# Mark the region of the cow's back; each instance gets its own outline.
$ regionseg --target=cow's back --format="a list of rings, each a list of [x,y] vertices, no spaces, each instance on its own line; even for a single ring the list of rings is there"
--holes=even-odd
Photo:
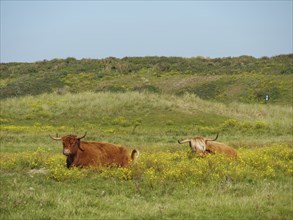
[[[115,165],[123,167],[128,166],[130,160],[130,156],[127,149],[113,144],[100,142],[81,142],[81,148],[85,151],[80,151],[81,158],[86,165],[102,165],[104,166]]]
[[[237,157],[237,153],[235,149],[225,144],[219,142],[213,141],[207,143],[206,148],[207,151],[215,154],[218,153],[222,153],[227,155],[228,156],[233,157]]]

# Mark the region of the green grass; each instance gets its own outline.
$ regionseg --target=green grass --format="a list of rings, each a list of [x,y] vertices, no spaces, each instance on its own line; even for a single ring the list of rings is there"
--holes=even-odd
[[[102,179],[98,177],[84,179],[76,181],[69,181],[65,183],[48,180],[42,175],[35,175],[32,177],[27,174],[13,174],[11,178],[6,174],[1,173],[1,181],[2,185],[1,194],[1,210],[0,215],[1,219],[122,219],[241,219],[292,219],[292,199],[289,195],[292,191],[291,181],[288,177],[281,182],[264,180],[253,184],[246,183],[213,185],[209,184],[199,187],[186,188],[175,185],[173,186],[156,186],[148,191],[137,192],[135,185],[131,182],[123,182],[109,179],[109,180]]]
[[[38,147],[53,148],[55,144],[48,138],[49,134],[53,135],[57,133],[63,135],[71,133],[82,134],[88,130],[88,140],[113,142],[131,146],[141,146],[176,145],[177,140],[186,136],[202,135],[213,136],[218,132],[220,133],[220,141],[231,143],[237,147],[238,143],[260,144],[261,142],[265,143],[291,142],[292,122],[292,107],[272,105],[232,103],[227,104],[205,101],[193,95],[175,96],[132,92],[120,93],[87,93],[61,95],[55,94],[45,94],[37,96],[30,96],[8,99],[1,102],[1,129],[2,151],[14,151],[34,149]]]
[[[236,102],[224,103],[204,100],[194,95],[186,94],[179,96],[162,94],[131,92],[118,93],[104,92],[98,93],[85,92],[76,94],[66,93],[62,95],[56,93],[10,98],[1,101],[0,166],[1,189],[0,202],[0,219],[178,219],[291,219],[293,215],[292,199],[292,107],[275,105],[245,104]],[[142,152],[138,165],[129,170],[109,169],[104,170],[66,169],[61,143],[51,140],[48,135],[82,134],[88,130],[86,140],[103,141],[125,145],[128,149],[137,148]],[[178,139],[198,135],[214,137],[217,132],[221,133],[218,140],[234,146],[240,154],[241,160],[232,162],[221,157],[215,157],[199,159],[187,154],[189,146],[176,144]]]

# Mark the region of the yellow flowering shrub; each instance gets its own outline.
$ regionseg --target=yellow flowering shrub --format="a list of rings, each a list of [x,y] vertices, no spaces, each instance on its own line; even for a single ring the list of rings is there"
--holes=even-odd
[[[274,146],[256,149],[239,149],[239,158],[235,159],[231,159],[222,154],[214,155],[209,155],[203,158],[192,156],[188,153],[183,151],[173,152],[142,153],[138,163],[132,169],[132,175],[134,176],[139,174],[147,182],[155,182],[174,181],[184,183],[198,184],[203,183],[227,180],[236,181],[241,181],[247,179],[273,178],[279,175],[292,175],[292,169],[293,149],[285,145],[274,145]]]
[[[80,169],[76,167],[71,167],[73,168],[69,169],[66,167],[66,160],[64,156],[60,154],[51,157],[46,161],[46,165],[48,169],[49,177],[57,181],[63,181],[67,179],[78,179],[86,176],[86,173],[84,172]]]
[[[131,171],[132,170],[128,168],[118,167],[112,168],[105,168],[101,169],[101,176],[105,178],[116,178],[120,180],[128,180],[132,179]]]
[[[59,181],[64,181],[70,179],[77,179],[85,177],[89,175],[99,175],[104,178],[113,178],[126,181],[134,179],[143,181],[147,184],[174,182],[193,185],[210,182],[218,182],[227,180],[236,182],[241,181],[265,178],[276,178],[281,175],[293,175],[293,148],[286,145],[280,144],[267,147],[248,149],[244,148],[238,149],[239,158],[235,159],[231,159],[222,154],[212,155],[208,155],[203,158],[198,157],[186,151],[180,151],[172,152],[168,151],[152,152],[141,152],[140,158],[135,165],[129,168],[114,167],[98,168],[84,168],[82,169],[74,167],[67,169],[65,157],[61,154],[52,154],[39,149],[34,152],[12,153],[0,153],[0,170],[19,169],[45,169],[47,177]]]
[[[39,147],[36,151],[32,152],[10,153],[0,154],[0,168],[3,169],[23,168],[32,168],[30,169],[38,168],[44,165],[45,158],[44,157],[46,156],[45,151],[40,148]]]

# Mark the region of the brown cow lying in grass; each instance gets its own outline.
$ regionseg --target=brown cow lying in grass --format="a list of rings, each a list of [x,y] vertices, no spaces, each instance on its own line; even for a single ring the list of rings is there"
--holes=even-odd
[[[178,143],[181,144],[185,143],[189,143],[191,150],[191,151],[196,153],[197,155],[202,156],[209,153],[213,154],[222,153],[230,157],[237,157],[237,153],[235,149],[223,143],[217,142],[216,141],[218,137],[218,133],[215,139],[209,139],[202,137],[196,137],[189,139],[182,140],[178,140]]]
[[[126,148],[109,143],[80,141],[86,136],[86,132],[82,137],[78,137],[74,135],[70,135],[64,136],[60,138],[56,137],[49,136],[55,140],[61,140],[63,143],[63,153],[67,158],[66,160],[68,168],[72,166],[80,167],[87,166],[110,166],[112,165],[122,167],[127,167],[135,163],[139,156],[139,150],[134,149],[130,155]],[[137,156],[134,155],[137,154]]]

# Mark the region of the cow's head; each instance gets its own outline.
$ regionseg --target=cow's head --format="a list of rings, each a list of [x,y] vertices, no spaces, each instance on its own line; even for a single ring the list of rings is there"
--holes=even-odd
[[[206,143],[204,138],[202,137],[195,137],[193,138],[192,138],[189,144],[192,152],[198,151],[200,152],[204,152],[206,149]]]
[[[85,151],[81,148],[80,144],[80,140],[86,136],[86,132],[83,136],[79,137],[78,137],[75,135],[69,135],[61,137],[52,137],[50,134],[50,137],[54,140],[61,140],[63,143],[63,153],[65,156],[74,155],[77,153],[78,149],[82,150],[80,151]]]
[[[178,140],[178,142],[179,144],[188,143],[190,147],[192,152],[200,152],[202,153],[206,151],[206,145],[208,141],[213,141],[217,140],[218,136],[218,133],[216,137],[217,138],[211,139],[207,139],[203,137],[196,137],[189,139],[182,140]]]

